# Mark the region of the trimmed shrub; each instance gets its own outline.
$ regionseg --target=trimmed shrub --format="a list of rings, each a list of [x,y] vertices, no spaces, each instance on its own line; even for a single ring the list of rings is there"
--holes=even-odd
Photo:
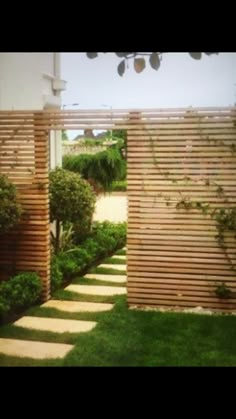
[[[74,276],[82,274],[92,266],[94,265],[104,257],[109,256],[115,251],[125,245],[126,241],[126,223],[121,223],[115,224],[108,222],[100,223],[98,222],[93,224],[93,227],[89,238],[86,239],[79,247],[75,247],[66,252],[61,252],[54,256],[52,260],[52,271],[51,275],[52,287],[52,291],[60,287],[62,281],[61,274],[65,282]],[[60,279],[57,281],[57,276],[52,272],[56,272]]]
[[[0,285],[0,319],[11,314],[20,312],[22,310],[36,303],[39,299],[41,293],[42,287],[41,281],[39,277],[36,273],[27,272],[16,275],[7,281],[2,282]]]
[[[11,183],[7,176],[0,174],[0,233],[4,233],[8,231],[16,225],[19,221],[22,213],[22,209],[21,205],[17,201],[17,195],[15,186]]]
[[[63,274],[60,268],[60,265],[58,260],[56,256],[53,256],[51,260],[50,281],[51,279],[51,290],[52,292],[61,287],[63,282]]]
[[[126,163],[121,157],[119,150],[116,148],[109,148],[106,150],[98,153],[94,155],[85,154],[77,155],[67,155],[63,157],[63,168],[64,168],[73,172],[80,173],[83,178],[88,180],[92,185],[96,191],[104,190],[105,191],[110,191],[112,188],[112,182],[116,180],[123,179],[125,175],[126,171]]]
[[[116,192],[126,192],[127,188],[127,182],[126,180],[122,180],[120,181],[116,181],[112,183],[112,191],[114,192],[118,191]]]
[[[1,294],[1,286],[0,288],[0,321],[6,317],[10,311],[10,306],[3,296]]]
[[[78,236],[80,234],[87,234],[90,230],[96,199],[91,187],[86,180],[82,179],[80,175],[60,168],[57,168],[50,172],[50,183],[49,187],[50,199],[50,215],[51,221],[56,220],[56,228],[55,251],[57,253],[59,249],[60,235],[60,229],[61,223],[72,222]]]
[[[106,221],[102,222],[95,222],[94,221],[91,236],[98,242],[99,246],[104,246],[105,249],[106,247],[106,242],[107,244],[107,249],[109,246],[110,238],[114,239],[115,243],[113,248],[111,244],[110,247],[112,252],[124,246],[126,242],[127,224],[126,222],[120,223],[113,223]]]
[[[66,282],[72,275],[79,273],[80,269],[80,268],[74,259],[71,253],[60,253],[58,254],[57,255],[57,261],[60,271],[62,272],[63,278]]]

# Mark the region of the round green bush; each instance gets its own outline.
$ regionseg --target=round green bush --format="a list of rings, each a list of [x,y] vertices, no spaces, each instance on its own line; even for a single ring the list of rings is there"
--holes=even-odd
[[[76,236],[80,233],[84,235],[90,230],[93,214],[95,207],[96,196],[93,191],[92,188],[86,180],[82,179],[80,175],[57,167],[55,170],[51,171],[49,176],[50,178],[49,190],[50,196],[50,215],[51,221],[55,221],[64,223],[69,222],[73,223]]]
[[[7,281],[3,281],[0,285],[0,319],[2,319],[10,314],[15,314],[28,307],[38,302],[39,300],[42,289],[42,283],[37,273],[31,272],[23,272],[11,278]]]
[[[22,213],[22,209],[21,205],[17,201],[17,196],[15,187],[7,177],[7,176],[0,174],[0,233],[4,233],[8,231],[16,225],[19,221]]]

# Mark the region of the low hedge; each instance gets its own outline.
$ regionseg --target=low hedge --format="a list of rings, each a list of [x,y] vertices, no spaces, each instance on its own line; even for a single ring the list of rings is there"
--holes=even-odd
[[[9,316],[13,314],[17,314],[23,310],[36,303],[39,299],[41,293],[42,287],[41,281],[39,277],[36,273],[30,272],[25,272],[15,276],[11,278],[7,281],[0,283],[0,320],[4,320]]]
[[[88,154],[72,155],[67,155],[63,156],[63,168],[67,170],[81,174],[82,177],[90,182],[96,190],[100,190],[100,186],[104,191],[111,191],[112,187],[112,182],[116,180],[124,179],[126,176],[126,163],[124,159],[122,159],[119,150],[116,148],[107,148],[109,149],[100,152],[93,155]]]
[[[119,249],[125,246],[126,242],[126,223],[119,223],[115,224],[108,222],[99,223],[98,221],[93,224],[90,236],[80,245],[73,248],[66,252],[62,252],[54,256],[52,260],[51,279],[51,287],[53,291],[59,288],[62,284],[62,278],[66,282],[76,275],[82,275],[92,266],[97,264],[102,258],[109,256]]]
[[[13,228],[13,227],[19,223],[21,216],[23,211],[21,206],[18,202],[16,188],[6,175],[0,173],[0,230],[0,234],[7,232]]]
[[[112,184],[112,191],[115,192],[126,192],[127,188],[127,182],[126,180],[122,180],[120,181],[114,181]]]

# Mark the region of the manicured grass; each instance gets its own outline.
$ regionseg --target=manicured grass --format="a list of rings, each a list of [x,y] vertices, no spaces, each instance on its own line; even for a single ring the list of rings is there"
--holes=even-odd
[[[20,327],[15,326],[11,324],[7,324],[2,326],[0,330],[0,337],[3,338],[21,339],[25,340],[38,341],[49,342],[64,343],[73,344],[76,340],[78,334],[62,333],[64,334],[59,333],[55,333],[46,331],[42,331],[36,330]],[[61,318],[60,314],[57,318]],[[52,315],[48,317],[53,317]]]
[[[64,365],[97,366],[196,366],[236,365],[236,355],[235,351],[236,339],[236,318],[232,316],[210,316],[175,313],[163,313],[128,310],[124,297],[117,304],[114,310],[103,315],[95,329],[91,332],[78,338],[78,346],[64,359]]]
[[[120,249],[118,250],[117,250],[114,256],[117,255],[126,255],[126,250],[124,249]]]
[[[112,296],[100,296],[80,294],[73,292],[65,290],[58,290],[58,291],[54,293],[54,299],[58,299],[71,301],[100,302],[108,303],[112,303],[114,302],[116,297]]]
[[[116,305],[112,311],[101,313],[65,314],[65,318],[92,320],[98,321],[98,325],[89,333],[68,335],[70,334],[59,335],[42,332],[34,332],[19,328],[16,334],[16,327],[8,325],[1,328],[0,337],[29,338],[35,340],[41,336],[42,340],[58,342],[75,343],[75,347],[63,360],[53,361],[40,361],[22,360],[10,357],[0,356],[0,365],[53,365],[76,366],[236,366],[236,317],[215,315],[211,316],[179,313],[163,313],[147,311],[128,310],[125,296],[115,297]],[[61,313],[54,309],[33,308],[28,312],[35,315],[46,315],[50,317],[61,317]]]
[[[99,320],[104,316],[104,312],[97,312],[99,313],[90,312],[84,313],[86,312],[80,313],[72,313],[58,310],[54,308],[50,308],[48,307],[42,308],[38,307],[34,309],[31,309],[29,313],[27,313],[28,315],[33,316],[42,317],[59,318],[75,320],[101,321]]]
[[[122,286],[126,287],[126,282],[122,283],[118,283],[107,281],[93,279],[83,278],[75,278],[77,279],[73,280],[73,284],[86,285],[92,285],[109,286],[122,287]]]
[[[126,261],[125,259],[123,260],[118,258],[112,257],[114,258],[110,257],[108,258],[107,258],[101,263],[111,264],[115,264],[126,265]]]
[[[124,275],[126,274],[126,270],[125,269],[123,270],[114,269],[110,268],[96,267],[97,268],[92,268],[88,273],[106,274],[109,275],[109,274],[114,275]]]
[[[113,192],[118,191],[120,191],[125,192],[127,189],[127,181],[125,180],[121,181],[113,181],[112,186],[112,190]]]
[[[5,356],[0,354],[0,366],[236,366],[236,316],[220,315],[212,315],[212,316],[171,312],[165,313],[154,311],[129,310],[126,301],[126,296],[96,296],[79,294],[63,290],[59,290],[54,293],[54,299],[77,301],[105,302],[116,303],[112,311],[93,313],[72,313],[62,312],[53,308],[34,307],[28,310],[25,315],[70,319],[98,321],[97,325],[90,333],[72,334],[67,333],[61,334],[26,329],[7,324],[0,328],[0,337],[5,338],[36,340],[51,342],[74,344],[74,349],[62,360],[46,360],[42,361]],[[77,277],[72,283],[117,286],[126,286],[122,284],[114,284],[103,281]],[[105,269],[97,268],[92,270],[101,273],[114,273],[113,269]],[[114,271],[120,275],[122,271]]]

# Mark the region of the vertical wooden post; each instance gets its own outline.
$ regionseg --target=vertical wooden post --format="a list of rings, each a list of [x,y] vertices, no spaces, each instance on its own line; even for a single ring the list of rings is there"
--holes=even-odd
[[[43,125],[43,113],[35,113],[34,121],[35,121],[34,139],[35,143],[35,185],[37,189],[37,196],[38,198],[41,218],[40,223],[40,234],[37,240],[41,247],[40,257],[41,261],[41,266],[37,268],[42,281],[43,288],[42,293],[42,300],[45,301],[50,298],[50,228],[49,205],[49,134],[48,130],[40,130],[40,124]]]
[[[128,208],[127,231],[127,249],[126,253],[127,267],[127,301],[130,306],[130,266],[129,262],[131,253],[129,247],[130,238],[130,234],[129,225],[133,217],[132,212],[133,214],[134,197],[130,193],[132,190],[132,186],[129,185],[129,179],[131,174],[130,170],[132,167],[132,162],[130,158],[130,150],[133,151],[133,142],[129,140],[132,135],[132,126],[140,124],[141,116],[142,116],[141,112],[129,112],[129,118],[128,122],[130,128],[128,128],[127,133],[127,157],[126,155],[127,163],[127,202]],[[135,198],[135,211],[138,213],[140,209],[140,202],[136,196]],[[141,176],[141,172],[139,175]]]

